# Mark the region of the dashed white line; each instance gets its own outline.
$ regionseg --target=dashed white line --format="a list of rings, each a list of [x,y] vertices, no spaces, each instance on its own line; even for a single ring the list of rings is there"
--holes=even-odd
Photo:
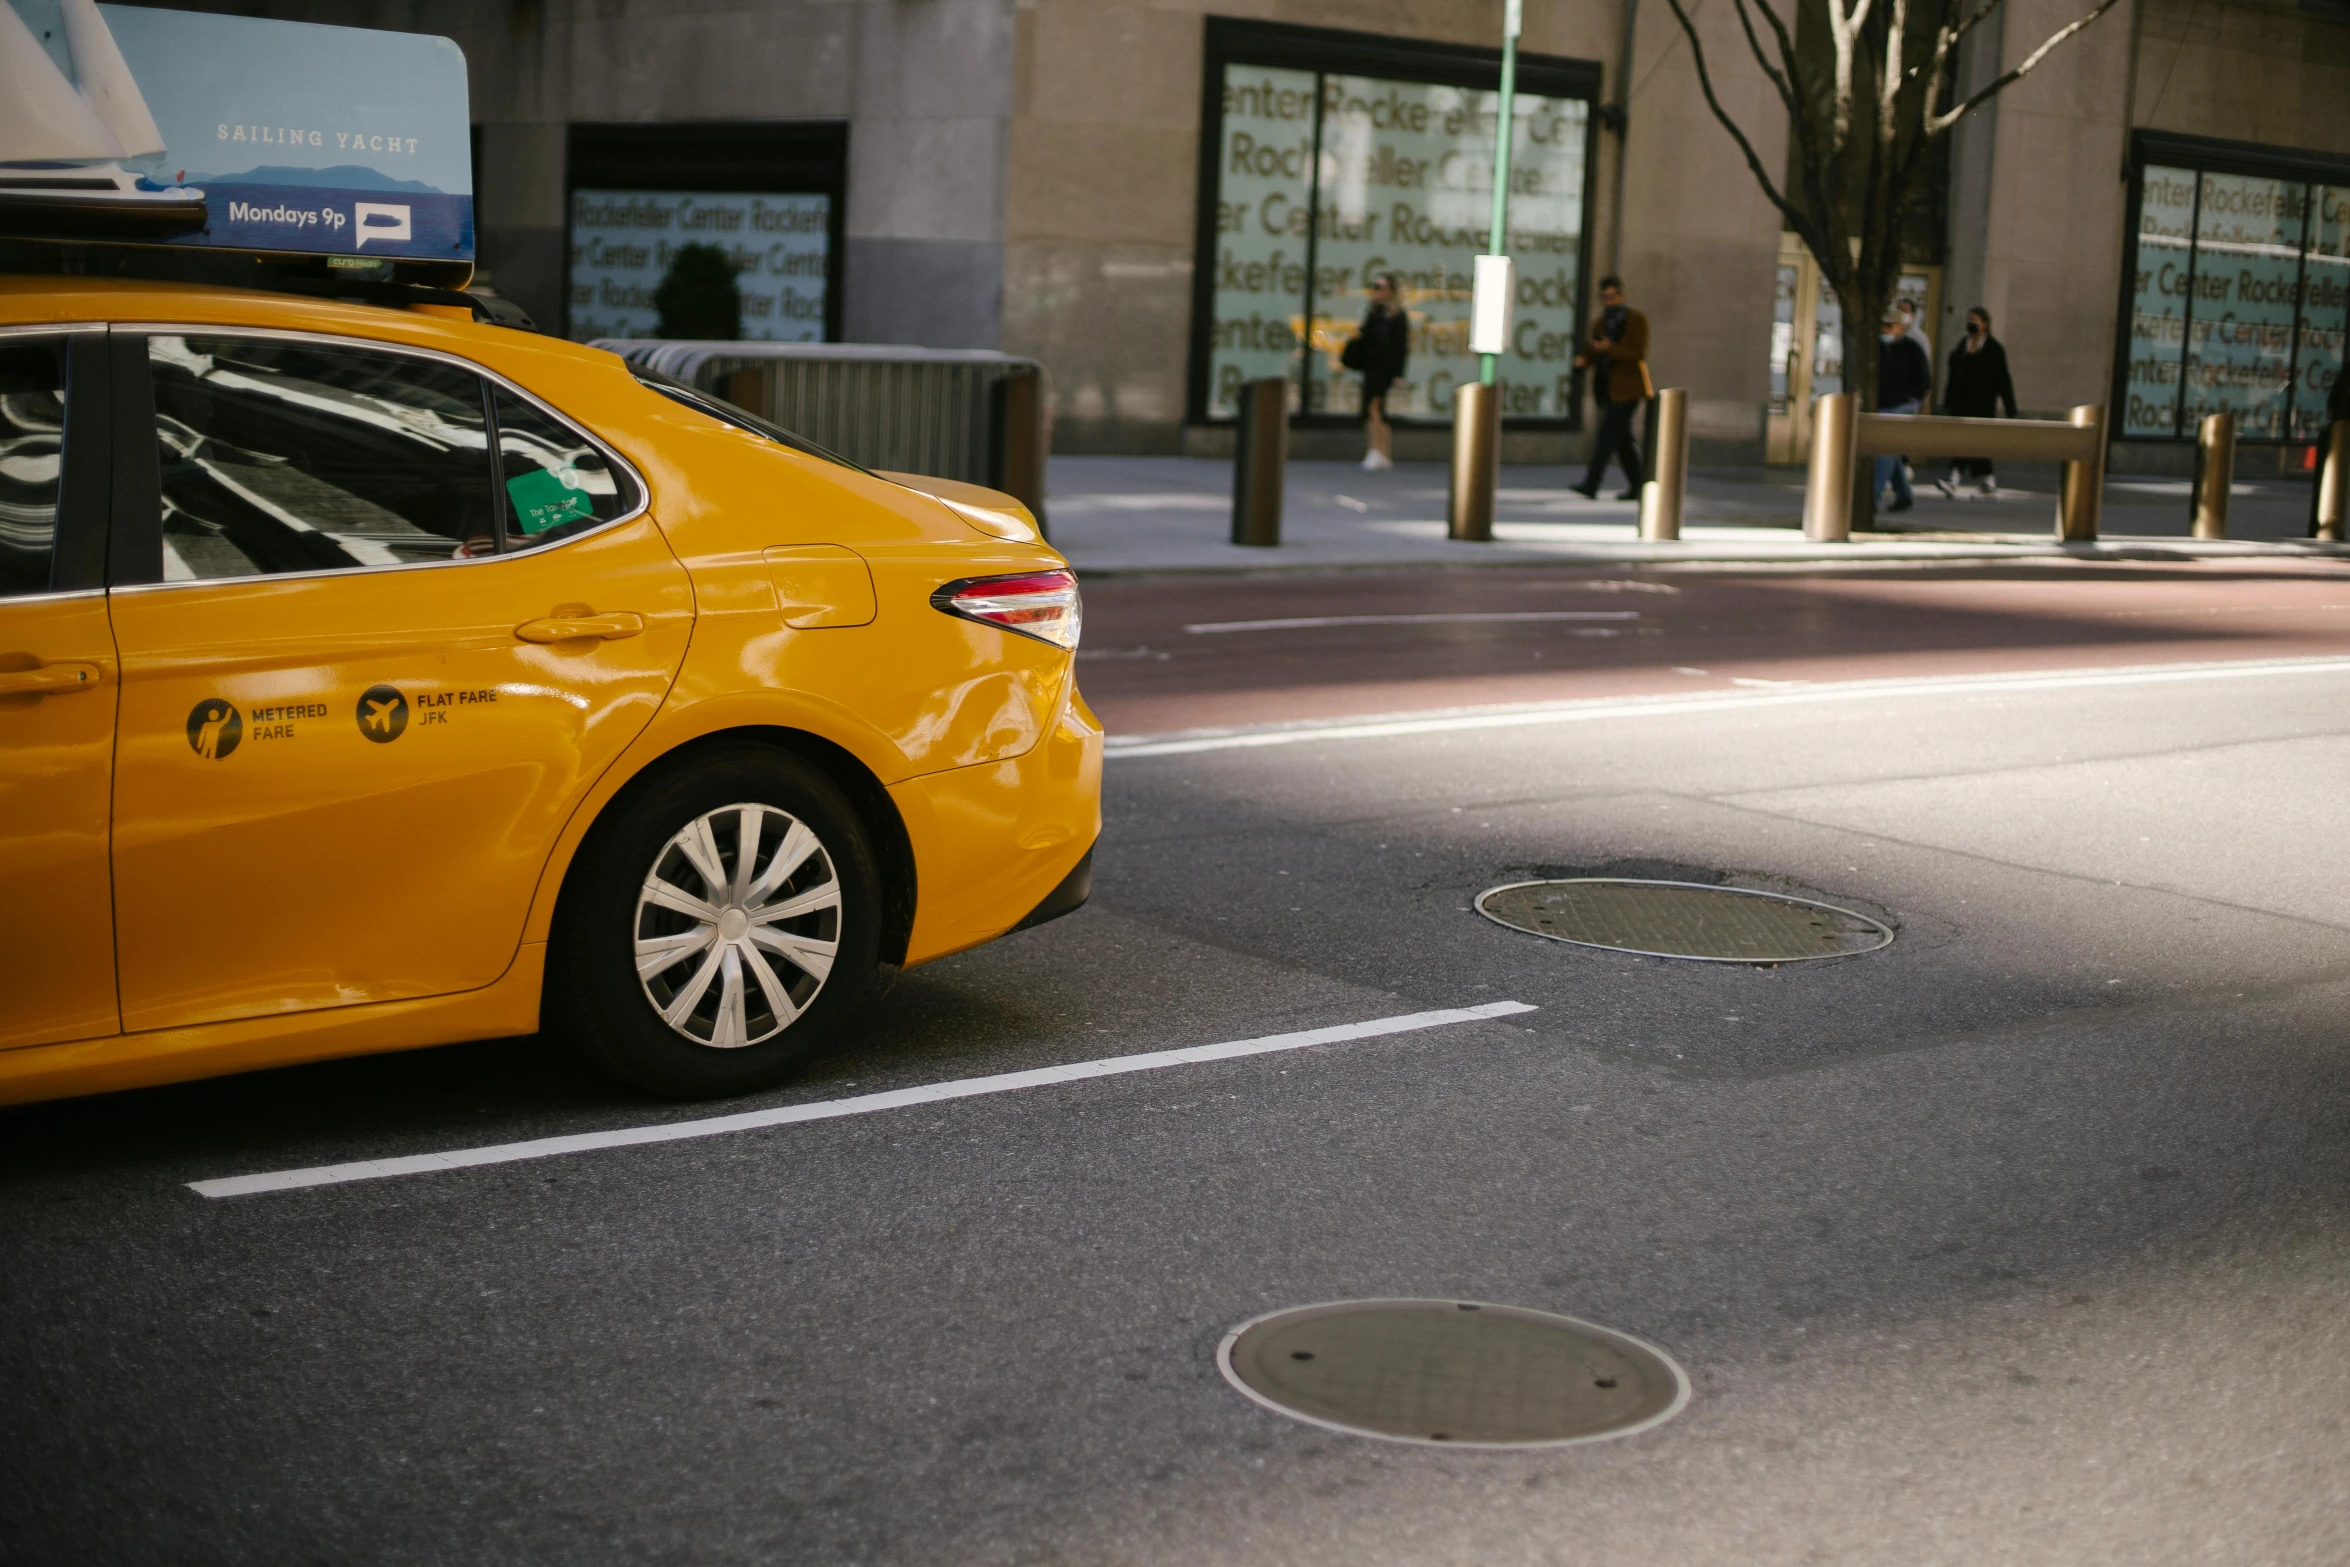
[[[713,1117],[440,1152],[189,1182],[190,1189],[208,1198],[224,1198],[439,1172],[655,1143],[696,1139],[1107,1077],[1299,1049],[1510,1016],[1537,1009],[1525,1003],[1500,1001],[1463,1008],[1419,1012],[1296,1032],[951,1081],[898,1090]]]

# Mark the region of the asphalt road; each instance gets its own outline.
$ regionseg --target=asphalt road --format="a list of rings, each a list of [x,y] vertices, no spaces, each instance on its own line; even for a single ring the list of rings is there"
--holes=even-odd
[[[497,1042],[0,1112],[0,1562],[1614,1563],[2338,1562],[2350,1557],[2350,1039],[2350,859],[2337,802],[2350,767],[2350,652],[2330,617],[2341,577],[2180,570],[2111,576],[1669,577],[1679,595],[1476,572],[1437,580],[1443,603],[1635,607],[1641,621],[1484,621],[1187,633],[1184,624],[1433,611],[1386,579],[1131,581],[1092,594],[1089,650],[1151,648],[1083,666],[1100,708],[1122,734],[1599,696],[1649,699],[1481,730],[1416,723],[1113,761],[1094,903],[1080,915],[901,977],[854,1046],[753,1109],[1507,999],[1539,1009],[1504,1019],[665,1144],[211,1201],[185,1182],[692,1118],[586,1076],[549,1040]],[[1690,1370],[1688,1410],[1636,1438],[1530,1453],[1451,1452],[1354,1439],[1284,1420],[1227,1389],[1212,1354],[1229,1326],[1282,1305],[1385,1294],[1450,1296],[1564,1311],[1651,1339]],[[1784,889],[1847,903],[1899,928],[1882,954],[1768,970],[1671,963],[1540,942],[1467,911],[1483,886],[1595,869]],[[1957,682],[1951,675],[2151,665],[2169,675]]]

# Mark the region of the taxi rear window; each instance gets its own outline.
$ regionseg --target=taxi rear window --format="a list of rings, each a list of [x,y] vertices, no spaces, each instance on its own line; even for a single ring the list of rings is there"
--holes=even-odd
[[[872,471],[838,454],[715,395],[657,371],[638,368],[631,372],[647,387],[732,426],[797,451],[868,475]]]

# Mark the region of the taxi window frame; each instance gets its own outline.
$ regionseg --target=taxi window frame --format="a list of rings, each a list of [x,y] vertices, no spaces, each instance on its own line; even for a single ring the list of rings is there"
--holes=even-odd
[[[109,530],[108,502],[112,424],[109,404],[108,323],[63,321],[0,324],[0,348],[20,339],[56,340],[64,350],[64,432],[48,586],[41,591],[0,597],[0,605],[46,601],[105,592],[105,567]]]
[[[382,339],[293,328],[141,321],[110,324],[115,462],[106,588],[114,593],[349,578],[362,575],[480,566],[542,558],[584,539],[642,518],[651,511],[651,490],[640,469],[606,440],[535,393],[485,365],[455,353]],[[481,385],[490,490],[499,546],[492,554],[455,559],[359,565],[241,577],[162,579],[160,460],[156,453],[154,387],[146,340],[156,335],[267,339],[391,354],[450,366],[472,374]],[[635,490],[635,505],[614,518],[543,546],[509,550],[505,545],[505,494],[500,483],[493,387],[534,406],[596,450]]]

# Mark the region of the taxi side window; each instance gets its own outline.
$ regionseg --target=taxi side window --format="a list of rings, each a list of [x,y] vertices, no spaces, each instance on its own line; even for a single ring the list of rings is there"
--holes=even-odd
[[[192,335],[148,338],[159,444],[165,581],[401,565],[491,554],[497,547],[481,380],[458,367],[406,355],[272,338]]]
[[[501,388],[492,389],[499,443],[499,473],[504,506],[505,549],[531,549],[576,535],[626,514],[639,504],[633,483],[585,438],[529,402]]]
[[[64,344],[60,341],[0,345],[0,599],[49,591],[61,487],[65,386]]]

